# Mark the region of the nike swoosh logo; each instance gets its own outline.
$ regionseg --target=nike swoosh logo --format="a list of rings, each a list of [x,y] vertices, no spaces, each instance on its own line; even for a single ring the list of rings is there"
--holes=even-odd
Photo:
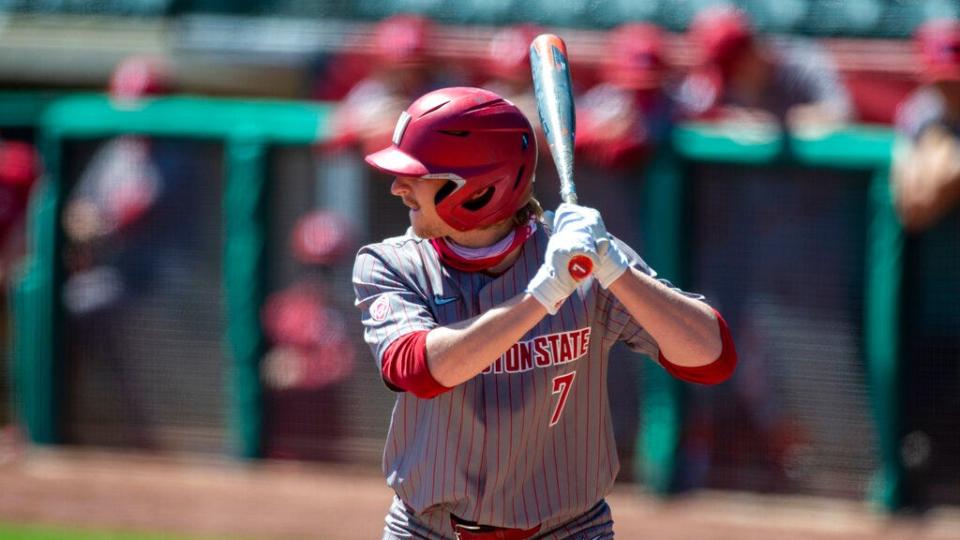
[[[439,306],[445,305],[453,302],[458,300],[459,298],[458,296],[446,297],[438,296],[440,295],[435,295],[434,300],[435,304]]]

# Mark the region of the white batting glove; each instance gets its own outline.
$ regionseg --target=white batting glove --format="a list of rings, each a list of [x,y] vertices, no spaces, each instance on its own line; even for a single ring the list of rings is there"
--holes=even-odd
[[[615,241],[608,235],[597,240],[597,249],[599,256],[598,263],[593,272],[594,276],[602,287],[606,289],[624,273],[630,267],[631,262],[624,252],[620,249]]]
[[[572,261],[576,264],[576,257],[586,256],[591,267],[596,268],[598,264],[598,258],[593,237],[568,230],[553,233],[548,242],[545,255],[545,261],[528,285],[526,291],[539,301],[551,315],[556,313],[559,308],[578,286],[578,281],[571,276]]]
[[[595,239],[606,238],[607,232],[599,212],[595,209],[568,203],[561,203],[553,214],[552,229],[555,233],[568,231]]]

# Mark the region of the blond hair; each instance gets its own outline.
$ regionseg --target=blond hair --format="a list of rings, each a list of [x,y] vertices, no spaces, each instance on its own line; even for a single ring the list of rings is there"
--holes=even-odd
[[[536,219],[538,221],[542,221],[544,211],[541,205],[534,197],[530,197],[527,203],[516,212],[513,217],[513,221],[515,225],[520,225],[526,223],[532,219]]]

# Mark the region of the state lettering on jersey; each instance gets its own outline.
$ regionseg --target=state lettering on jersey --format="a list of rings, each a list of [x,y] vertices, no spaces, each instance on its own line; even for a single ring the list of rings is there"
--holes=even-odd
[[[589,349],[591,330],[590,326],[575,330],[539,336],[525,341],[518,342],[512,346],[493,363],[483,370],[482,374],[519,373],[524,372],[537,368],[546,368],[551,366],[560,365],[574,361],[586,355]]]

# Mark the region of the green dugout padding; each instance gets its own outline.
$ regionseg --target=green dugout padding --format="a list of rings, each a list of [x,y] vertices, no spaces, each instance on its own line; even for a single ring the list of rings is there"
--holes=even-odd
[[[323,104],[175,97],[151,100],[132,106],[117,106],[101,95],[76,95],[28,107],[40,129],[40,141],[48,175],[31,202],[28,237],[30,255],[15,289],[15,373],[22,415],[31,440],[40,443],[58,443],[59,319],[59,216],[63,199],[60,163],[64,140],[104,137],[123,133],[221,140],[225,142],[227,181],[224,196],[224,264],[228,325],[225,340],[233,362],[230,385],[232,435],[238,457],[260,456],[262,409],[257,365],[266,343],[257,317],[264,294],[265,223],[264,208],[267,148],[280,144],[310,144],[327,137],[329,107]],[[646,172],[644,222],[646,256],[660,274],[683,287],[686,277],[684,211],[687,206],[685,165],[694,162],[720,162],[762,165],[783,162],[812,166],[875,171],[869,202],[868,250],[864,272],[865,298],[864,339],[872,393],[872,406],[880,441],[881,466],[872,494],[881,508],[894,509],[900,502],[901,465],[897,450],[898,340],[901,232],[892,210],[886,185],[892,134],[889,130],[858,127],[808,137],[786,137],[776,131],[731,131],[713,126],[691,124],[678,127],[670,143]],[[645,380],[641,433],[642,478],[657,493],[670,493],[676,478],[683,386],[654,368]],[[25,110],[0,101],[0,114]]]
[[[76,95],[49,104],[39,121],[41,150],[48,174],[31,202],[28,237],[29,256],[15,291],[15,376],[21,396],[21,414],[32,442],[55,443],[60,442],[59,424],[60,338],[58,254],[61,241],[58,223],[63,197],[61,158],[64,140],[102,137],[133,133],[145,135],[224,140],[228,175],[223,202],[225,219],[224,276],[228,326],[225,341],[233,361],[230,385],[231,405],[230,418],[236,456],[249,457],[259,456],[260,437],[258,363],[264,340],[257,317],[262,299],[263,237],[262,191],[265,178],[264,156],[268,146],[275,144],[311,144],[325,139],[328,109],[324,104],[180,97],[147,100],[134,105],[113,103],[103,95]]]
[[[670,148],[662,152],[647,171],[643,224],[647,249],[645,255],[662,276],[683,287],[686,281],[686,234],[683,217],[687,202],[685,191],[685,164],[695,162],[732,163],[763,166],[784,163],[809,166],[872,171],[874,179],[869,190],[867,248],[864,276],[865,297],[863,337],[871,394],[871,404],[879,441],[880,469],[870,490],[870,498],[880,509],[893,510],[901,505],[902,466],[898,452],[898,420],[899,298],[901,283],[902,232],[892,208],[888,185],[888,173],[893,136],[889,129],[869,127],[852,127],[826,133],[791,136],[768,129],[739,129],[707,124],[686,124],[674,130]],[[668,493],[675,487],[684,387],[654,367],[645,378],[643,419],[637,450],[644,455],[639,473],[649,488],[661,494]]]

